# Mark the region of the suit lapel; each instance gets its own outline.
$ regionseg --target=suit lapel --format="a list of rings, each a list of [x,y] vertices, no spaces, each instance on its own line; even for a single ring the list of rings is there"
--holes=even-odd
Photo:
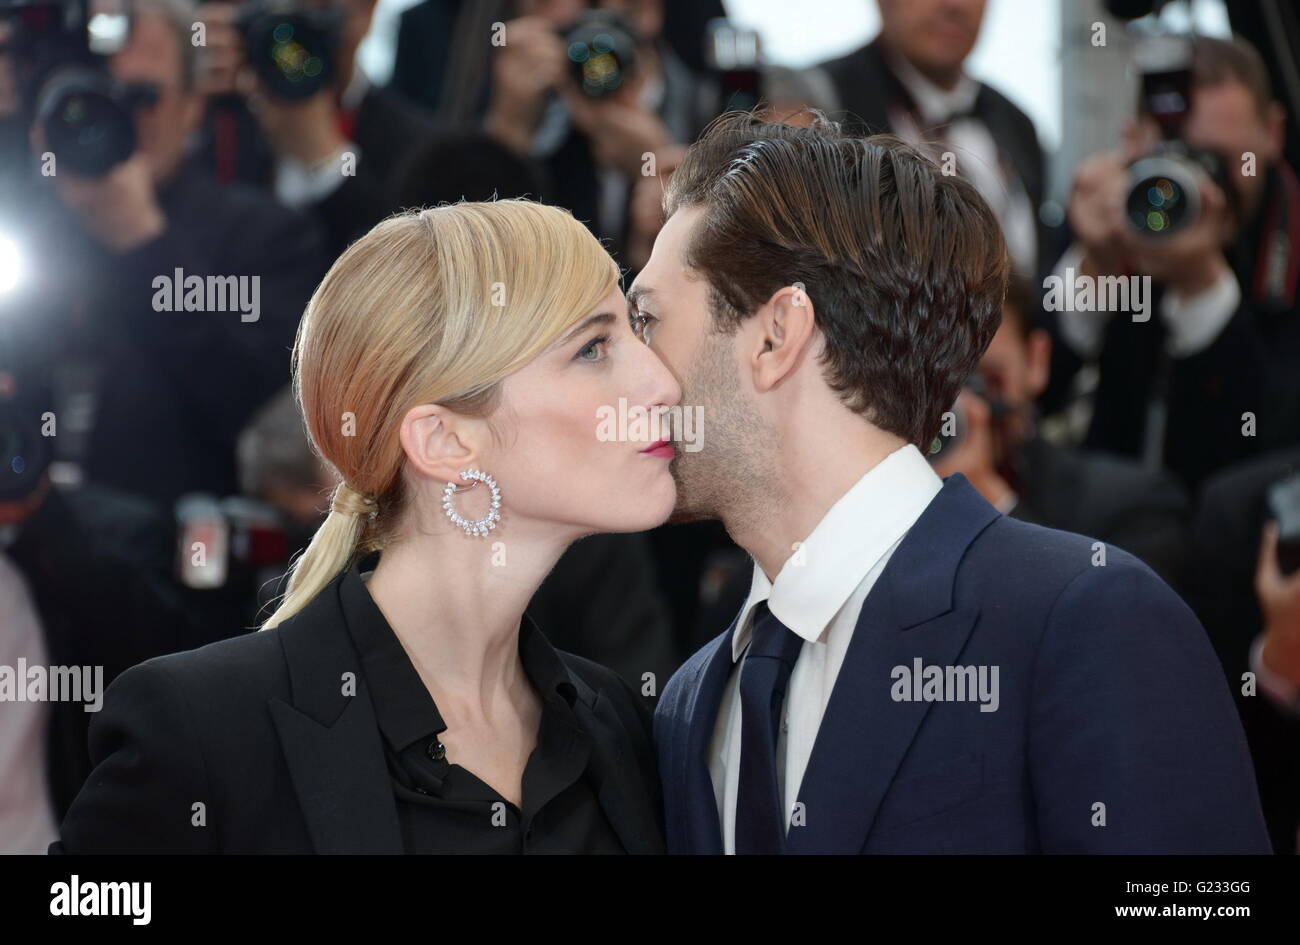
[[[820,727],[797,798],[803,806],[804,825],[791,825],[787,850],[792,853],[856,853],[862,850],[883,798],[929,708],[928,701],[895,702],[891,695],[894,666],[912,667],[918,657],[925,666],[952,664],[958,659],[979,613],[953,605],[957,567],[969,544],[999,515],[959,473],[946,478],[942,489],[904,538],[866,599]]]
[[[685,746],[678,756],[679,760],[674,782],[665,785],[665,790],[685,790],[685,849],[669,851],[699,854],[719,855],[723,853],[722,833],[714,788],[708,765],[707,751],[718,717],[722,696],[733,665],[731,654],[731,639],[736,625],[734,620],[729,629],[709,644],[696,681],[690,688],[689,702],[682,717],[685,734]]]
[[[314,848],[317,853],[403,853],[399,823],[376,720],[357,656],[344,625],[338,582],[330,585],[300,613],[280,626],[279,632],[291,680],[292,705],[274,697],[269,706]],[[355,695],[344,693],[348,672],[355,681]]]

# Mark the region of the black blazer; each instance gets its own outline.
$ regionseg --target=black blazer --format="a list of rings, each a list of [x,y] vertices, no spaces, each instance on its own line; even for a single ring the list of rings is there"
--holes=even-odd
[[[89,746],[94,769],[69,810],[52,853],[402,853],[398,817],[378,727],[359,660],[346,626],[339,591],[343,580],[360,580],[353,571],[344,571],[301,612],[275,628],[213,643],[198,649],[151,659],[126,671],[107,689],[102,710],[90,723]],[[650,732],[650,716],[641,699],[612,671],[580,657],[559,652],[577,690],[575,713],[592,738],[591,772],[600,805],[629,853],[661,853],[664,849],[659,788]],[[344,693],[349,679],[355,679],[355,696]]]

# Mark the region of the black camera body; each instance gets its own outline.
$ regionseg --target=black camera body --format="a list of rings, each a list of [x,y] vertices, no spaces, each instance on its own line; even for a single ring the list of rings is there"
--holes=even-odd
[[[343,22],[343,12],[340,8],[310,9],[290,0],[255,0],[241,8],[235,24],[243,38],[246,58],[269,93],[279,99],[297,101],[312,97],[333,82],[337,68],[337,50]]]
[[[933,438],[926,458],[933,464],[949,458],[967,438],[969,426],[969,418],[959,396],[954,402],[952,409],[954,416],[954,433],[950,436],[939,434]],[[1002,398],[990,391],[982,375],[977,372],[971,376],[963,386],[964,389],[981,398],[990,406],[990,423],[999,424],[1011,410]]]
[[[1190,108],[1192,80],[1190,39],[1181,36],[1156,35],[1145,38],[1139,45],[1139,60],[1146,60],[1141,77],[1142,109],[1152,117],[1160,129],[1162,140],[1154,149],[1130,164],[1125,212],[1131,226],[1145,238],[1161,239],[1183,231],[1201,216],[1200,183],[1207,176],[1223,191],[1227,200],[1234,201],[1235,195],[1223,161],[1214,153],[1193,148],[1183,140],[1183,131]]]
[[[0,366],[0,504],[20,502],[35,492],[52,459],[51,441],[43,435],[41,427],[42,401],[36,390],[15,374]]]
[[[585,95],[598,99],[610,95],[623,85],[636,69],[638,38],[630,23],[623,17],[613,12],[601,10],[590,10],[582,14],[562,35],[577,85]]]
[[[136,151],[136,139],[133,111],[156,100],[157,90],[152,83],[122,83],[108,73],[105,57],[121,49],[129,38],[130,22],[126,14],[96,19],[96,30],[90,30],[89,0],[0,0],[0,19],[10,25],[14,67],[28,125],[38,124],[44,132],[46,148],[55,155],[59,168],[86,177],[101,177]]]

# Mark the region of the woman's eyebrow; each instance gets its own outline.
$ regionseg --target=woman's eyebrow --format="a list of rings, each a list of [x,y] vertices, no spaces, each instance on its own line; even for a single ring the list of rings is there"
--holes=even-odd
[[[567,344],[574,338],[593,326],[612,324],[615,320],[615,315],[605,312],[596,314],[586,319],[569,332],[554,345],[554,347],[562,347]]]

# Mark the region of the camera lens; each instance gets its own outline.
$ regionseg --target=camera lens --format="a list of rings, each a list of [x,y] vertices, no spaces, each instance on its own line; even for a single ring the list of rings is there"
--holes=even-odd
[[[38,427],[27,414],[8,404],[0,404],[0,502],[17,501],[27,497],[36,487],[49,462],[50,456],[47,442],[41,435]]]
[[[99,177],[129,157],[135,148],[135,130],[131,115],[106,76],[79,67],[58,74],[47,83],[41,94],[37,114],[46,137],[47,146],[69,170],[81,175]]]
[[[573,66],[575,79],[584,94],[593,98],[599,98],[610,94],[619,88],[634,70],[636,57],[636,39],[627,23],[616,15],[596,10],[585,13],[565,35],[567,55]]]
[[[293,22],[285,21],[275,26],[271,33],[273,41],[268,51],[269,58],[285,82],[296,83],[315,78],[320,75],[324,67],[324,60],[320,55],[316,55],[295,37],[295,26]]]
[[[1157,157],[1142,160],[1134,164],[1130,170],[1130,188],[1126,204],[1126,214],[1132,227],[1144,236],[1161,237],[1181,229],[1195,220],[1199,213],[1197,182],[1191,171],[1183,167],[1179,162],[1169,158]]]

